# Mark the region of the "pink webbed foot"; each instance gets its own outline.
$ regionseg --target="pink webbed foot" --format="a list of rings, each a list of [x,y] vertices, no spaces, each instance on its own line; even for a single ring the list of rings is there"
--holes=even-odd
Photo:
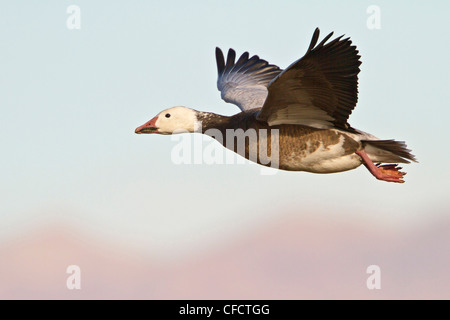
[[[365,151],[361,150],[356,152],[362,159],[364,164],[367,168],[378,180],[400,183],[404,183],[403,177],[407,174],[399,170],[403,169],[396,164],[385,164],[387,165],[374,164],[370,159]]]
[[[375,166],[377,169],[375,173],[373,174],[376,178],[380,180],[392,182],[402,183],[406,182],[402,179],[406,174],[405,172],[401,172],[402,167],[398,167],[397,164],[392,164],[384,165],[376,164]]]

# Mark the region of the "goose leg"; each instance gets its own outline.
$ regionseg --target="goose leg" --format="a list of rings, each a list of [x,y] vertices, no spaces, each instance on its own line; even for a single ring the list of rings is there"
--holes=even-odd
[[[406,173],[399,171],[402,167],[397,167],[397,164],[389,164],[385,165],[375,164],[372,162],[367,154],[364,150],[354,152],[362,158],[363,163],[366,167],[372,174],[374,176],[379,180],[391,182],[402,183],[406,182],[402,179]]]

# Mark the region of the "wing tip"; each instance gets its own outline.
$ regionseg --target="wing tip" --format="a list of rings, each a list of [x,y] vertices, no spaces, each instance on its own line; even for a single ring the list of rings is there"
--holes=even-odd
[[[225,72],[229,72],[232,68],[234,66],[235,62],[236,53],[234,49],[230,48],[228,51],[227,56],[225,68]]]
[[[215,52],[216,57],[216,61],[219,77],[223,72],[225,68],[225,63],[224,56],[222,50],[218,47],[216,47]]]
[[[315,46],[319,38],[320,34],[320,30],[317,26],[316,29],[314,31],[309,47],[307,51],[307,53],[311,51]]]

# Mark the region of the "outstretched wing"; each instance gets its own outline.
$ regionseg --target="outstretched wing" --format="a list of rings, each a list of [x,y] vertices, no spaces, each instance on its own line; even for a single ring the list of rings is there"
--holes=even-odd
[[[269,83],[267,98],[257,117],[258,120],[265,121],[270,125],[287,124],[299,124],[319,128],[328,128],[333,127],[348,128],[347,119],[357,104],[358,86],[358,77],[360,62],[358,52],[349,39],[341,39],[343,36],[337,38],[330,42],[325,44],[329,40],[333,33],[329,34],[316,46],[319,36],[318,27],[315,31],[306,55],[292,64]]]
[[[218,72],[218,77],[217,86],[223,100],[236,105],[243,111],[257,108],[261,108],[265,101],[268,93],[267,86],[271,80],[283,71],[277,66],[268,64],[269,63],[255,55],[250,58],[248,51],[242,54],[235,64],[236,53],[233,49],[229,49],[227,57],[226,64],[222,50],[216,47],[216,57]]]

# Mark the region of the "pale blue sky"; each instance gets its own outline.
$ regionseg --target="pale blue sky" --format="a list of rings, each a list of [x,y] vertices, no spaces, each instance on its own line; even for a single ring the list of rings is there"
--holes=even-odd
[[[165,253],[191,249],[245,230],[258,223],[272,219],[286,211],[300,215],[318,211],[333,220],[356,219],[388,226],[416,225],[448,212],[449,208],[449,118],[450,31],[446,22],[450,6],[449,1],[434,1],[431,5],[421,1],[103,1],[37,1],[12,2],[2,1],[0,5],[0,134],[1,138],[0,223],[0,239],[22,233],[29,228],[63,220],[89,229],[113,240]],[[350,172],[330,175],[284,172],[271,176],[262,176],[257,165],[173,165],[170,156],[175,142],[167,136],[134,135],[134,129],[168,106],[181,105],[222,114],[238,113],[237,107],[223,102],[216,87],[215,47],[234,48],[238,54],[248,51],[284,68],[304,54],[316,26],[321,29],[321,38],[332,31],[350,36],[362,54],[359,103],[350,119],[353,126],[383,138],[405,140],[421,163],[406,166],[406,184],[400,185],[377,181],[362,167]],[[68,30],[66,7],[76,3],[81,9],[81,30]],[[366,8],[373,3],[381,8],[381,30],[368,30]]]

